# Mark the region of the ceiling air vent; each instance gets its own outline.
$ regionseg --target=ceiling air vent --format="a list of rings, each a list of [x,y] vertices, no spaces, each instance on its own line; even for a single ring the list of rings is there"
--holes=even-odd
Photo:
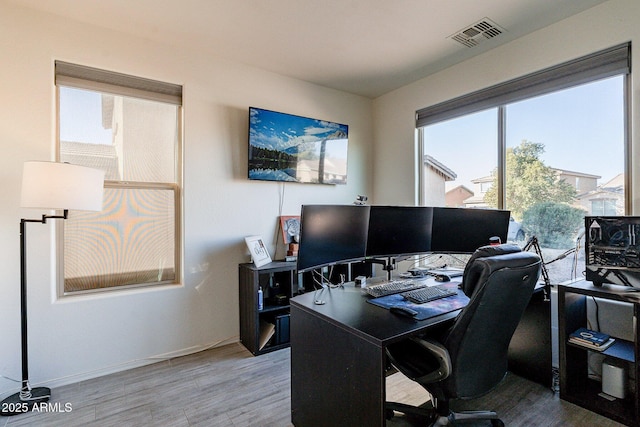
[[[486,40],[493,38],[501,34],[506,31],[488,18],[485,18],[455,33],[448,37],[470,48],[474,47]]]

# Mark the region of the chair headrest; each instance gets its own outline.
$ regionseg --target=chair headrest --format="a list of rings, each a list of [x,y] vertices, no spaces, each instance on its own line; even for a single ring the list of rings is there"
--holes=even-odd
[[[521,252],[521,248],[517,245],[513,244],[502,244],[498,245],[489,245],[478,248],[472,255],[465,266],[463,274],[462,284],[461,286],[464,293],[468,296],[472,294],[478,280],[479,274],[478,272],[472,272],[472,267],[476,259],[512,253]]]

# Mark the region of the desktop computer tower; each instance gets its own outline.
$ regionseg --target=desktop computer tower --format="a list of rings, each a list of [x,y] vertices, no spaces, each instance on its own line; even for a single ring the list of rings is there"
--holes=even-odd
[[[609,283],[636,287],[640,287],[640,217],[624,216],[597,216],[593,217],[587,216],[585,220],[585,260],[586,280],[590,281],[597,285]]]

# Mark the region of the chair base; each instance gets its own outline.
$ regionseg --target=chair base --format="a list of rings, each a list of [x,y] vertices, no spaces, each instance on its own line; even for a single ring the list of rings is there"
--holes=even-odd
[[[452,421],[453,426],[458,422],[474,421],[483,420],[490,420],[493,427],[504,427],[504,424],[497,416],[496,412],[492,411],[464,411],[460,412],[451,412],[449,417]]]
[[[405,414],[408,420],[414,425],[425,425],[429,426],[434,424],[438,417],[438,415],[435,410],[428,401],[424,406],[418,407],[396,402],[386,402],[385,407],[386,420],[390,420],[395,416],[394,412],[399,412]]]
[[[386,402],[385,408],[386,412],[386,418],[390,420],[394,416],[393,412],[395,411],[403,413],[409,417],[420,419],[426,425],[435,427],[444,426],[454,426],[458,423],[463,423],[484,420],[490,420],[493,427],[504,427],[504,423],[500,420],[495,411],[472,411],[450,412],[447,416],[437,413],[437,410],[429,402],[427,406],[422,406],[418,407],[395,402]]]

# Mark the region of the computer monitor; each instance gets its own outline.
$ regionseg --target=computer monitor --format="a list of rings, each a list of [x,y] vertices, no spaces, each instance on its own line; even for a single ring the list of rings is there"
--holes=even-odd
[[[363,259],[365,255],[370,206],[348,205],[303,205],[301,210],[300,227],[300,237],[297,260],[297,270],[301,272],[339,263],[356,260]]]
[[[435,207],[433,212],[432,235],[431,251],[437,253],[473,253],[477,248],[490,244],[490,238],[496,236],[500,238],[501,242],[505,243],[507,239],[510,211],[491,209],[455,208]]]
[[[629,286],[640,289],[640,217],[624,216],[586,216],[585,221],[585,261],[586,273],[585,278],[598,286],[607,283]]]
[[[431,250],[433,208],[429,207],[405,206],[371,206],[366,251],[367,257],[394,257],[426,253]]]

